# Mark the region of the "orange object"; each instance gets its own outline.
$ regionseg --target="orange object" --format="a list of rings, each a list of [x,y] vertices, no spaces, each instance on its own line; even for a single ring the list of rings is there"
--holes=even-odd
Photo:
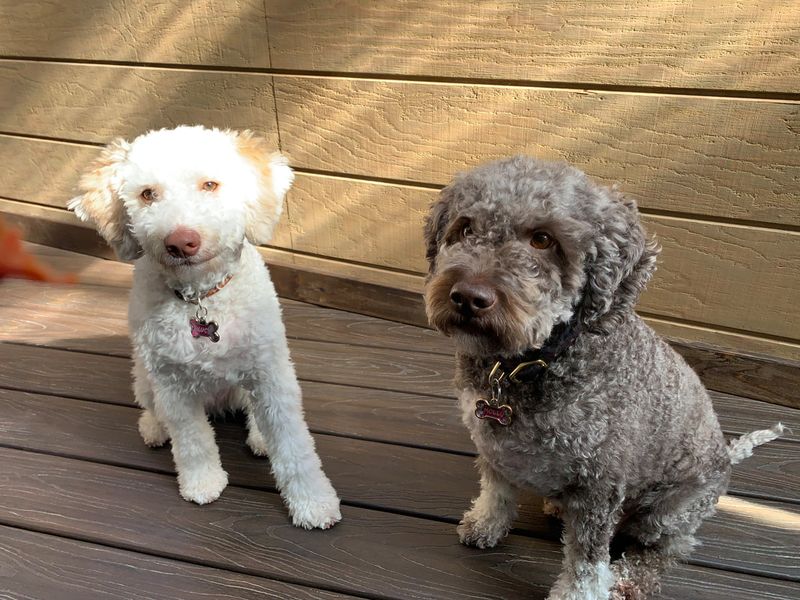
[[[54,273],[24,249],[20,232],[8,226],[0,218],[0,279],[7,277],[16,277],[58,283],[75,283],[78,279],[74,274],[60,275]]]

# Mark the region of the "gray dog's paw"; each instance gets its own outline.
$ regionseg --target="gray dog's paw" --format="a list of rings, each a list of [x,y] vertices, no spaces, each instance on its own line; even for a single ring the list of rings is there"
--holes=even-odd
[[[609,600],[644,600],[645,597],[636,584],[629,580],[621,580],[616,582],[615,586],[611,589],[610,593]]]
[[[542,510],[543,514],[554,518],[561,519],[563,518],[563,508],[561,503],[559,500],[545,497],[543,500]]]
[[[493,548],[508,534],[508,527],[502,520],[482,519],[476,519],[471,510],[465,514],[457,529],[461,543],[470,546],[474,546],[481,549]]]

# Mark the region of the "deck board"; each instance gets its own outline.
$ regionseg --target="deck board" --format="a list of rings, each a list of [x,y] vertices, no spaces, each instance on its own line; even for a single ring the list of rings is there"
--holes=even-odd
[[[4,280],[0,288],[0,462],[0,598],[203,598],[347,598],[543,598],[560,567],[560,523],[540,514],[540,499],[526,494],[513,533],[495,550],[484,552],[459,546],[453,527],[477,489],[473,447],[460,421],[452,390],[453,359],[450,342],[429,330],[286,300],[281,303],[301,383],[308,421],[327,472],[342,496],[345,520],[330,532],[305,532],[292,527],[269,474],[268,461],[252,456],[245,447],[241,418],[214,419],[218,442],[231,483],[219,501],[202,508],[180,500],[169,449],[146,449],[137,434],[137,414],[130,389],[130,351],[125,314],[131,267],[40,247],[36,251],[64,269],[80,271],[84,284],[68,287]],[[711,392],[724,430],[732,436],[781,420],[793,429],[735,468],[729,496],[722,498],[718,514],[701,528],[702,544],[690,561],[668,574],[661,598],[712,600],[800,598],[800,411],[729,394]]]
[[[0,343],[0,364],[6,365],[0,374],[0,387],[20,389],[18,381],[28,381],[23,391],[57,395],[59,389],[68,389],[72,397],[128,406],[134,405],[130,382],[130,359],[5,343]],[[730,491],[768,499],[772,498],[800,503],[800,443],[780,440],[759,449],[755,455],[734,469]],[[383,381],[402,370],[413,371],[413,366],[406,365],[401,358],[389,364],[383,361],[348,361],[339,345],[320,342],[295,341],[292,347],[300,376],[309,371],[306,361],[309,351],[303,345],[315,344],[314,348],[335,346],[327,349],[328,367],[315,369],[315,376],[337,383],[358,382],[362,372],[368,371],[370,381]],[[383,439],[383,432],[391,430],[392,434],[411,443],[417,432],[412,423],[405,431],[397,429],[401,424],[379,418],[373,420],[373,427],[360,430],[371,436]],[[462,426],[441,429],[439,448],[449,450],[449,440],[457,440],[455,450],[473,452]],[[458,418],[453,399],[442,396],[431,396],[427,402],[443,409],[452,406],[453,420]],[[311,415],[316,407],[313,399],[306,398],[306,410]],[[324,423],[320,432],[343,434]],[[314,359],[317,366],[324,362],[318,353]],[[347,353],[358,353],[360,347],[349,347]],[[347,403],[350,398],[338,396],[336,401]],[[433,380],[432,369],[425,374]]]
[[[440,453],[431,461],[430,451],[393,445],[319,434],[314,437],[327,471],[345,503],[388,510],[456,523],[477,491],[477,479],[471,457]],[[174,473],[169,449],[148,450],[144,448],[137,430],[138,410],[131,407],[107,406],[84,401],[0,390],[0,402],[5,408],[0,423],[4,446],[170,474]],[[785,579],[800,580],[800,549],[796,542],[800,529],[800,507],[768,501],[736,500],[723,502],[719,515],[705,524],[701,532],[703,543],[693,557],[693,562],[740,569],[757,566],[759,570]],[[215,423],[223,464],[229,474],[231,484],[274,492],[274,482],[268,473],[267,460],[254,458],[245,448],[242,423]],[[560,537],[559,523],[541,514],[541,499],[526,495],[515,530],[556,542]],[[761,522],[749,523],[741,518],[741,511],[777,511],[786,517],[774,526]]]
[[[186,600],[322,600],[347,600],[353,597],[314,588],[288,584],[277,581],[192,564],[15,528],[0,526],[0,562],[5,566],[0,573],[0,598],[20,600],[48,599],[67,600],[151,600],[155,599]]]
[[[58,319],[47,320],[47,328],[37,333],[54,339],[62,335],[65,339],[82,337],[85,333],[86,319],[80,311],[88,305],[93,306],[92,318],[108,319],[110,323],[118,321],[126,323],[129,290],[125,288],[96,285],[83,285],[76,287],[47,284],[38,285],[34,295],[28,282],[13,281],[5,282],[0,304],[0,309],[14,307],[14,319],[19,323],[13,327],[28,334],[36,333],[25,327],[24,321],[40,322],[45,318],[58,315]],[[454,348],[449,340],[433,330],[328,308],[324,308],[287,299],[281,299],[284,320],[289,336],[302,339],[329,340],[341,343],[407,350],[418,350],[451,356]],[[64,329],[53,330],[56,326]]]
[[[512,534],[496,549],[485,553],[458,545],[450,524],[353,507],[343,507],[344,521],[330,532],[308,532],[291,527],[277,494],[231,486],[220,500],[206,507],[194,507],[177,497],[172,476],[0,448],[0,460],[10,466],[3,475],[5,492],[0,500],[0,523],[68,537],[81,536],[84,540],[141,552],[157,550],[160,556],[287,581],[349,590],[362,594],[380,594],[395,598],[530,598],[532,591],[540,596],[556,577],[561,555],[558,543]],[[800,592],[800,583],[737,574],[737,587],[748,597],[792,597]],[[724,597],[724,590],[715,590],[711,579],[697,598]],[[672,576],[679,578],[688,567],[676,567]]]

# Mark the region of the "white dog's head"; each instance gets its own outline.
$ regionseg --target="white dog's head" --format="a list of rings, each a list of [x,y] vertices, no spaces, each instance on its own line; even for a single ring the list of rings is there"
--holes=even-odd
[[[153,131],[138,137],[131,143],[118,139],[107,146],[96,163],[82,177],[80,187],[83,194],[71,200],[69,206],[82,220],[91,222],[122,259],[132,259],[144,253],[182,278],[192,278],[192,272],[220,271],[230,261],[238,259],[245,238],[255,244],[267,242],[281,214],[284,196],[292,184],[293,174],[284,156],[269,151],[265,142],[248,131],[239,133],[195,126],[181,126],[174,129]]]

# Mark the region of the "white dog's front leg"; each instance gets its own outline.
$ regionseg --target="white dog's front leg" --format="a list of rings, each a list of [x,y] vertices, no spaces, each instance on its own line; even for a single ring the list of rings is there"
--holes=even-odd
[[[165,428],[158,420],[154,412],[154,395],[149,377],[138,356],[134,353],[133,388],[136,402],[143,409],[139,419],[138,426],[141,437],[147,446],[154,447],[163,446],[169,439],[169,435]]]
[[[208,421],[202,399],[189,397],[173,389],[155,391],[155,411],[157,419],[166,426],[172,441],[172,453],[178,476],[178,483],[181,496],[185,499],[202,505],[216,500],[228,484],[227,474],[222,467],[213,429]]]
[[[304,420],[300,390],[288,353],[288,348],[284,348],[258,371],[258,377],[253,383],[253,394],[251,411],[252,419],[262,435],[277,485],[293,519],[295,525],[306,529],[317,528],[328,529],[341,519],[339,498],[323,470],[311,435]]]

